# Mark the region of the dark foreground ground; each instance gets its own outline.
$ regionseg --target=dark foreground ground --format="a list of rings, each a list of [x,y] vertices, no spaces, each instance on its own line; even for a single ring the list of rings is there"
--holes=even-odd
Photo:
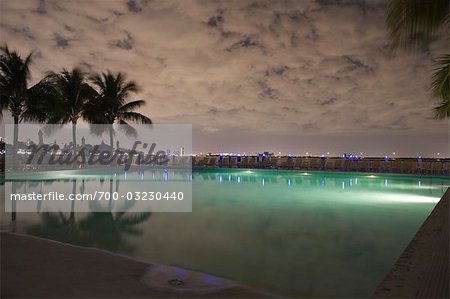
[[[1,232],[1,298],[150,298],[266,298],[273,297],[230,281],[224,281],[222,286],[215,285],[213,289],[205,289],[195,281],[193,285],[189,285],[189,279],[179,282],[174,272],[172,281],[165,286],[160,282],[148,281],[154,278],[158,279],[158,274],[152,273],[152,265],[123,256],[96,249],[79,247],[33,237],[4,232]],[[156,285],[160,289],[155,289],[151,285]]]

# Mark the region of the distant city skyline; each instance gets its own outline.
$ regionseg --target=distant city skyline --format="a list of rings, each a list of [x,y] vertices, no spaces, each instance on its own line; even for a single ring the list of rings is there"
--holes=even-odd
[[[438,102],[429,95],[431,73],[436,66],[432,60],[448,50],[448,32],[444,32],[422,51],[414,54],[400,51],[394,56],[390,54],[385,24],[386,0],[363,1],[335,0],[297,1],[286,0],[274,1],[142,1],[134,0],[112,1],[25,1],[1,1],[0,41],[24,55],[34,51],[31,84],[42,78],[46,71],[79,66],[90,72],[124,71],[129,79],[137,81],[143,90],[132,99],[144,99],[148,104],[141,110],[156,123],[193,124],[193,152],[256,152],[267,151],[297,154],[322,153],[362,152],[372,156],[382,156],[395,152],[400,156],[449,156],[449,122],[432,119],[432,110]],[[12,123],[9,113],[4,112],[4,122]]]
[[[273,138],[278,138],[283,145],[266,145],[264,138],[254,141],[253,145],[229,146],[212,145],[216,139],[220,139],[220,136],[211,135],[200,142],[198,138],[193,138],[193,147],[192,154],[202,155],[213,154],[247,154],[251,155],[259,153],[268,152],[278,155],[313,156],[320,156],[322,155],[331,157],[340,156],[344,153],[367,157],[402,157],[449,158],[449,153],[445,143],[446,141],[448,145],[448,139],[442,141],[441,147],[430,148],[429,143],[435,137],[431,136],[420,136],[421,143],[418,145],[411,139],[407,136],[396,136],[395,140],[389,140],[389,136],[379,136],[363,144],[357,142],[351,136],[335,138],[331,137],[326,138],[319,136],[307,136],[303,139],[295,140],[291,138],[290,143],[286,146],[282,141],[289,138],[286,136],[276,136]],[[373,150],[377,143],[381,143],[387,149],[383,151]],[[44,143],[50,144],[54,142],[53,136],[45,136]],[[107,144],[107,137],[99,138],[97,143],[91,141],[92,144],[103,143]],[[404,150],[402,146],[412,146],[415,145],[415,150]],[[64,142],[60,142],[57,144],[71,143],[69,139]],[[81,144],[84,135],[80,136],[79,144]],[[0,137],[1,141],[5,141],[5,137]],[[31,139],[34,143],[38,140]],[[247,140],[248,143],[253,140]],[[327,139],[326,143],[323,139]],[[202,142],[206,143],[202,146]]]

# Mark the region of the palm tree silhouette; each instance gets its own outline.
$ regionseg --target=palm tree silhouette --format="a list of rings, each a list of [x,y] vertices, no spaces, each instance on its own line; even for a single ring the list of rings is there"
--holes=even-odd
[[[60,212],[56,213],[45,212],[40,214],[41,222],[37,224],[30,226],[26,230],[28,234],[41,237],[77,245],[88,246],[90,245],[83,237],[83,235],[79,228],[77,221],[72,216],[68,216],[64,213]]]
[[[47,75],[39,84],[45,86],[52,86],[56,92],[57,104],[52,110],[52,114],[48,121],[49,123],[60,124],[72,123],[72,140],[74,152],[76,151],[77,142],[76,137],[76,129],[78,120],[83,119],[89,121],[88,112],[90,102],[96,97],[97,93],[87,82],[88,78],[86,74],[80,68],[75,68],[71,71],[65,69],[60,73],[49,72]]]
[[[95,101],[91,102],[89,118],[98,124],[107,124],[104,126],[93,126],[93,130],[98,136],[107,131],[110,137],[110,145],[112,149],[114,145],[113,140],[114,132],[113,123],[120,123],[120,129],[124,130],[127,135],[136,136],[136,130],[128,122],[144,124],[152,124],[151,119],[140,113],[133,111],[143,106],[147,103],[143,100],[137,100],[126,102],[130,95],[139,91],[138,85],[133,81],[128,81],[125,74],[120,72],[116,73],[112,73],[109,71],[101,74],[96,74],[91,77],[93,85],[99,89],[98,97]]]
[[[10,51],[9,46],[0,47],[0,118],[3,110],[9,110],[14,120],[13,145],[13,154],[12,152],[13,165],[16,166],[19,124],[23,121],[44,121],[49,118],[48,107],[52,106],[49,95],[53,92],[45,86],[37,84],[29,88],[28,83],[30,76],[29,66],[32,61],[32,52],[23,58],[15,51]]]
[[[85,233],[84,237],[87,243],[93,246],[118,252],[132,253],[135,247],[129,245],[125,238],[125,235],[137,236],[142,235],[142,230],[137,227],[136,226],[144,222],[150,218],[151,213],[147,212],[137,213],[117,212],[115,213],[106,211],[102,212],[97,211],[88,214],[87,217],[80,221],[79,227]]]
[[[432,41],[435,36],[449,25],[449,0],[391,0],[388,6],[388,12],[386,22],[389,35],[392,42],[392,47],[394,51],[399,48],[415,51],[421,49]],[[432,77],[431,91],[433,95],[441,99],[441,104],[434,109],[434,116],[439,119],[450,117],[449,93],[450,80],[449,75],[450,62],[449,53],[438,58],[437,63],[439,66],[435,71]]]

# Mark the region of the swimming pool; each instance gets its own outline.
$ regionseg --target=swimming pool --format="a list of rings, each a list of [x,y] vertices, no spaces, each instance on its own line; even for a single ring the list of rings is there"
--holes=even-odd
[[[69,214],[19,213],[14,227],[17,231],[86,246],[94,246],[120,252],[153,262],[168,264],[232,279],[256,288],[291,297],[369,297],[404,249],[445,191],[449,185],[449,179],[385,174],[311,172],[224,169],[207,169],[192,171],[193,195],[193,213],[144,213],[131,215],[104,213],[86,213],[74,215],[72,219]],[[2,229],[11,229],[10,216],[2,212]],[[53,187],[29,182],[29,190]],[[86,184],[100,184],[100,180],[91,178]],[[122,180],[122,176],[114,176],[113,180]]]

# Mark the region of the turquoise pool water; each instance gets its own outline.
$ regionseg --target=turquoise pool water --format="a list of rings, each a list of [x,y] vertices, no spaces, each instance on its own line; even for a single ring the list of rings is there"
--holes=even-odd
[[[94,246],[123,253],[154,262],[173,265],[232,279],[263,290],[291,297],[369,297],[441,197],[449,185],[449,179],[398,175],[249,170],[192,170],[193,194],[193,213],[156,213],[126,214],[96,213],[70,214],[17,213],[15,224],[11,224],[11,216],[2,212],[2,228],[85,246]],[[25,182],[29,189],[52,188],[51,183]],[[109,183],[109,175],[105,173],[101,180],[90,178],[87,184],[99,185]],[[124,177],[111,177],[112,184]]]

